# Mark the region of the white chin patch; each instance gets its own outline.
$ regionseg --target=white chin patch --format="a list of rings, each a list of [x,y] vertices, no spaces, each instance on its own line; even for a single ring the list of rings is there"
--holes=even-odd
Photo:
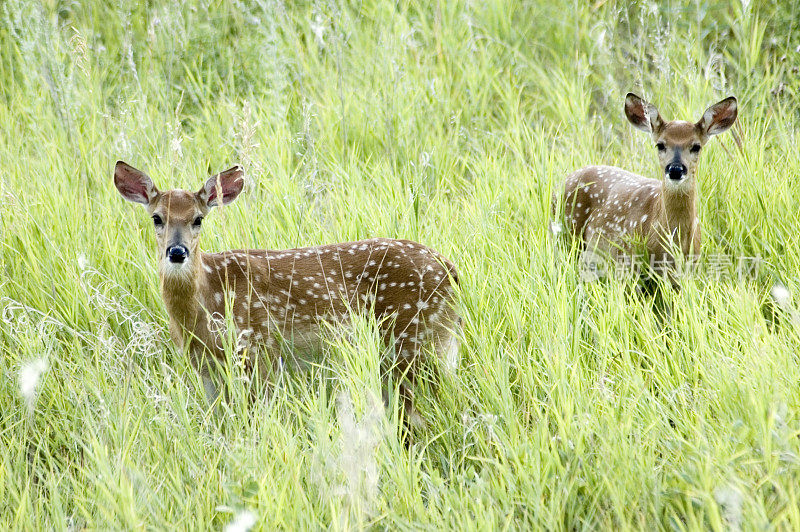
[[[688,174],[682,177],[681,179],[677,180],[670,178],[668,174],[664,174],[664,182],[666,187],[675,188],[682,188],[686,186],[690,180]]]
[[[162,271],[165,276],[184,276],[189,270],[189,262],[188,260],[181,263],[175,263],[168,260],[164,260],[161,267]]]

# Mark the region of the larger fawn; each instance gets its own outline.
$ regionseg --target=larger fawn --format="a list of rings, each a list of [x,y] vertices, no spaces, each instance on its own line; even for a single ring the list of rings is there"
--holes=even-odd
[[[279,251],[261,250],[237,250],[204,254],[198,247],[203,219],[213,207],[231,202],[243,191],[243,170],[237,166],[212,177],[196,192],[185,190],[159,191],[146,174],[119,160],[114,171],[114,184],[124,199],[145,205],[155,227],[161,291],[169,319],[171,336],[178,347],[185,347],[205,379],[209,374],[206,356],[224,358],[219,324],[234,322],[238,338],[245,340],[248,368],[259,358],[260,370],[270,369],[281,356],[281,349],[288,348],[294,356],[313,356],[322,346],[323,322],[345,321],[351,311],[373,312],[385,342],[393,342],[396,355],[394,370],[399,379],[408,421],[420,421],[411,404],[411,393],[404,378],[413,382],[426,347],[432,346],[437,354],[450,356],[457,345],[454,329],[457,319],[453,304],[457,275],[453,264],[433,250],[415,242],[383,238]]]
[[[711,136],[722,133],[731,127],[737,118],[737,100],[733,97],[729,97],[709,107],[697,122],[677,121],[664,122],[655,106],[628,92],[624,108],[628,120],[637,128],[650,134],[657,152],[662,174],[660,179],[651,179],[611,166],[589,166],[576,171],[567,178],[562,197],[568,229],[581,238],[586,248],[602,251],[613,256],[632,252],[632,244],[637,240],[643,243],[650,257],[674,263],[673,250],[679,250],[685,259],[700,253],[701,231],[697,210],[697,193],[695,170],[701,150]]]

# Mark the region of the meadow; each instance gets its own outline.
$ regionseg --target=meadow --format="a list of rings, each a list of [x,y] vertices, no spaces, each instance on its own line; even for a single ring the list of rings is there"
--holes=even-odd
[[[800,529],[800,312],[793,294],[800,290],[800,148],[800,4],[790,0],[626,2],[402,1],[181,0],[177,2],[4,0],[0,16],[0,529],[429,529]],[[232,395],[212,409],[185,354],[171,345],[159,289],[152,223],[143,210],[122,201],[112,184],[112,168],[118,158],[147,171],[161,188],[198,188],[207,176],[239,162],[247,172],[246,190],[237,202],[209,215],[201,242],[206,251],[245,247],[278,249],[381,236],[418,240],[450,257],[460,271],[461,350],[457,371],[444,375],[439,390],[418,392],[418,407],[429,423],[408,446],[398,434],[398,412],[381,404],[380,347],[370,323],[355,320],[347,334],[332,334],[320,366],[279,373],[271,397],[248,403],[248,378],[234,363],[224,371]],[[629,90],[656,102],[664,118],[697,120],[707,106],[731,94],[740,99],[738,124],[705,147],[698,171],[704,259],[678,292],[665,291],[667,318],[635,291],[634,280],[585,280],[575,249],[551,232],[550,197],[570,171],[589,164],[612,164],[657,178],[656,152],[649,138],[626,123],[622,105]]]

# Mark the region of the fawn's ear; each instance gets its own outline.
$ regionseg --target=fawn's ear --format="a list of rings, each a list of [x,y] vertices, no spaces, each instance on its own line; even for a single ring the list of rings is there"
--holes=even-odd
[[[242,191],[244,186],[244,173],[242,167],[237,165],[214,176],[210,177],[202,188],[198,192],[198,197],[206,203],[208,207],[213,207],[227,204],[235,200]]]
[[[117,161],[114,172],[114,183],[120,194],[128,201],[149,205],[153,199],[157,196],[158,190],[155,186],[150,178],[143,172],[133,167],[122,161]]]
[[[626,116],[631,124],[643,131],[654,134],[658,133],[664,122],[655,106],[632,93],[627,93],[624,108]]]
[[[735,121],[738,115],[738,106],[736,98],[731,96],[709,107],[704,113],[702,118],[698,121],[696,125],[705,135],[710,136],[719,134],[725,131],[731,127]]]

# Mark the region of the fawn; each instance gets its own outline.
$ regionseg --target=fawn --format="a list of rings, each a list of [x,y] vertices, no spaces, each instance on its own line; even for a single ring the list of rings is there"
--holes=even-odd
[[[124,199],[145,205],[155,225],[161,291],[169,318],[171,338],[180,347],[187,347],[194,366],[201,372],[208,387],[210,373],[207,356],[224,359],[219,325],[232,317],[238,338],[243,339],[246,368],[251,372],[258,358],[261,377],[280,359],[282,348],[295,357],[313,356],[322,346],[323,322],[345,321],[351,311],[373,312],[385,343],[393,342],[396,356],[393,372],[397,376],[408,423],[422,423],[411,403],[412,393],[407,383],[413,383],[426,347],[433,347],[436,355],[454,357],[459,346],[454,332],[458,319],[454,307],[454,288],[458,281],[454,265],[435,251],[412,241],[379,238],[361,241],[286,250],[235,250],[218,253],[202,253],[198,244],[203,220],[212,207],[232,202],[244,189],[243,171],[238,165],[210,178],[197,192],[182,190],[159,191],[146,174],[118,160],[114,173],[114,184]]]
[[[701,149],[711,136],[722,133],[731,127],[737,118],[737,99],[729,97],[709,107],[698,122],[675,121],[665,122],[654,105],[629,92],[626,97],[624,109],[628,119],[636,128],[651,134],[663,173],[662,179],[650,179],[612,166],[589,166],[575,172],[567,178],[562,197],[567,225],[570,231],[581,238],[585,248],[601,251],[615,257],[631,252],[631,244],[637,240],[642,241],[650,258],[665,261],[674,267],[673,249],[679,249],[684,258],[691,258],[700,252],[701,232],[697,209],[697,194],[695,171]]]

